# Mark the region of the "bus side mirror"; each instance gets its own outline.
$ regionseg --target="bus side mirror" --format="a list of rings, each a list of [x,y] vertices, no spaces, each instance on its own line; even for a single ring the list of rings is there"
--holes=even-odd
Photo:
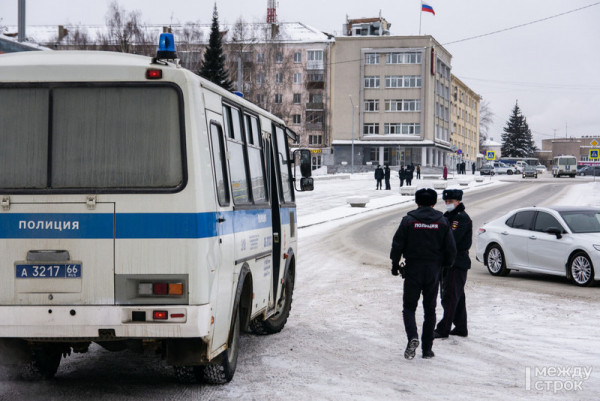
[[[306,149],[298,149],[293,152],[293,158],[295,166],[294,169],[294,182],[296,182],[296,173],[297,171],[296,166],[299,166],[300,174],[301,175],[300,182],[300,188],[296,188],[297,191],[312,191],[314,188],[314,182],[311,176],[312,172],[311,161],[311,155],[310,150]]]

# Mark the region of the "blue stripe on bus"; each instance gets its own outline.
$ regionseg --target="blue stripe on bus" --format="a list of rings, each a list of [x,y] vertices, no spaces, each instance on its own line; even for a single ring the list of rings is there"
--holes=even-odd
[[[222,235],[272,227],[271,209],[255,209],[230,212],[189,213],[117,213],[116,215],[104,213],[77,214],[65,213],[0,213],[0,238],[69,238],[106,239],[114,237],[118,239],[151,238],[205,238],[217,236],[219,227]],[[289,219],[289,213],[283,213],[282,220]],[[113,218],[115,225],[113,230]],[[219,218],[222,222],[218,223]]]

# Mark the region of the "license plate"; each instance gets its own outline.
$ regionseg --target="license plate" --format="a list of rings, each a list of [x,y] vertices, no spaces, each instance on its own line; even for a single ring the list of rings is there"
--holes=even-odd
[[[16,264],[16,278],[80,278],[81,276],[82,267],[81,263],[57,263],[53,264]]]

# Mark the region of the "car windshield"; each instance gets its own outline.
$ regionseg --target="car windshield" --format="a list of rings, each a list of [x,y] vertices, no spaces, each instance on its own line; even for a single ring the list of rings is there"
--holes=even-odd
[[[567,224],[573,233],[589,233],[600,232],[600,210],[592,210],[590,211],[568,211],[560,212],[560,214]]]

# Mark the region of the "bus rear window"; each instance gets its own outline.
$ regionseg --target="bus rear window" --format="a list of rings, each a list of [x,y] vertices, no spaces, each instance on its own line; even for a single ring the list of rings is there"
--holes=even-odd
[[[0,152],[0,189],[13,189],[76,190],[81,189],[116,190],[166,188],[176,188],[183,184],[184,177],[178,93],[173,87],[163,86],[142,87],[132,86],[93,86],[79,87],[65,86],[53,88],[0,88],[0,125],[4,142]]]

